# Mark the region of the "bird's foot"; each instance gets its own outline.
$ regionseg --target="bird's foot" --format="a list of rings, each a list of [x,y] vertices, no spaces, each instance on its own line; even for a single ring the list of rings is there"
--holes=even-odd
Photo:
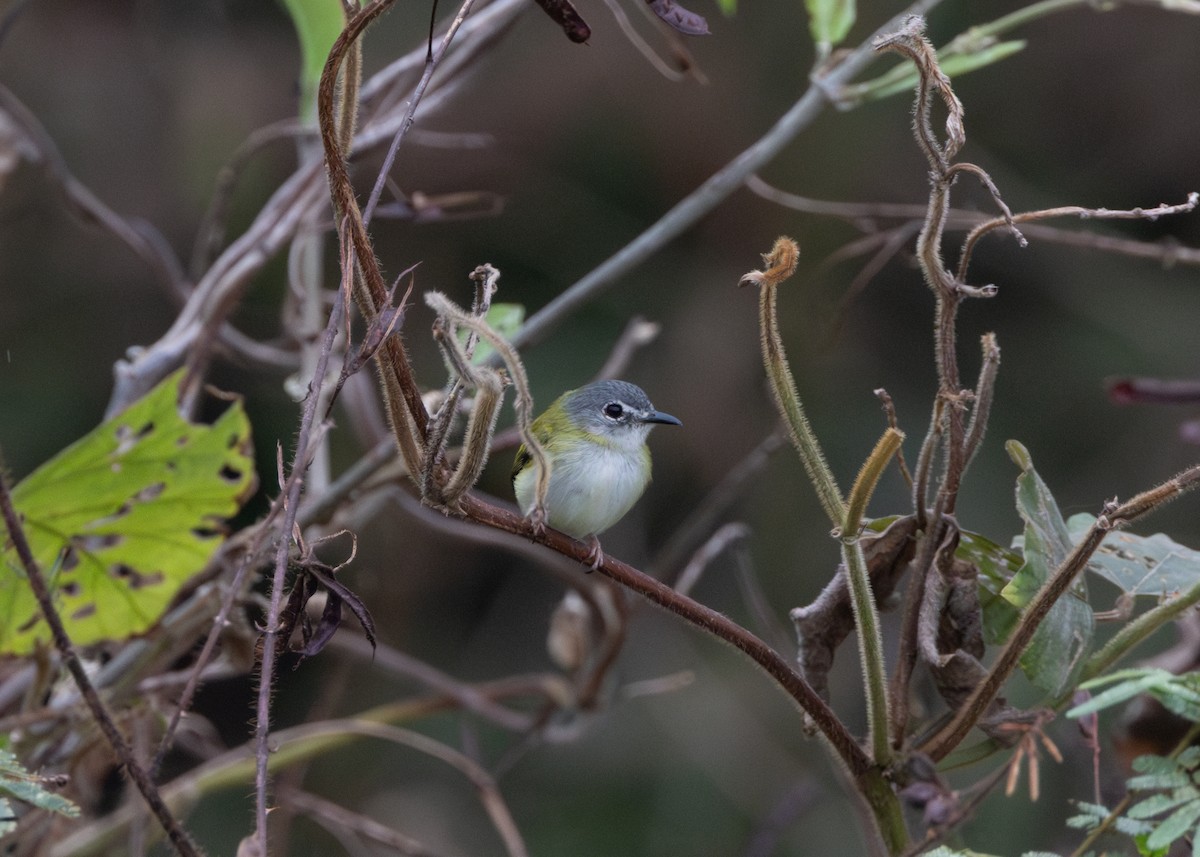
[[[535,506],[526,517],[530,523],[532,528],[534,537],[539,539],[544,536],[547,528],[547,516],[544,508],[540,506]]]
[[[588,536],[587,541],[589,545],[589,551],[584,561],[588,566],[587,573],[591,573],[597,570],[604,562],[605,558],[598,538],[595,534]]]

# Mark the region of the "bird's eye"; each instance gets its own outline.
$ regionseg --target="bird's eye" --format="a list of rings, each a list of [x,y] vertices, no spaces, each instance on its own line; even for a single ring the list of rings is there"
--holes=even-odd
[[[621,404],[616,402],[611,402],[604,407],[603,411],[606,416],[613,419],[618,419],[623,415],[624,410]]]

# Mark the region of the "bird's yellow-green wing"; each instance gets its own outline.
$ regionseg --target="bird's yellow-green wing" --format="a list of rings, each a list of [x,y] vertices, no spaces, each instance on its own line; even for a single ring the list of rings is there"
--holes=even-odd
[[[525,444],[521,444],[516,455],[510,476],[510,480],[515,483],[517,476],[524,468],[528,466],[531,460],[531,456]]]
[[[546,412],[535,419],[530,427],[531,433],[544,448],[550,444],[552,435],[551,422]],[[510,478],[514,483],[519,473],[531,464],[532,457],[526,445],[522,443],[518,449],[511,473]]]

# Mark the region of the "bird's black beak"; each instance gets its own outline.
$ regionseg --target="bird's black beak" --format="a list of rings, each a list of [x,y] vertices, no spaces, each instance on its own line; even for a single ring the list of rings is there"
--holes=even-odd
[[[667,424],[681,426],[682,424],[679,419],[671,415],[661,412],[652,410],[641,416],[641,421],[648,423]]]

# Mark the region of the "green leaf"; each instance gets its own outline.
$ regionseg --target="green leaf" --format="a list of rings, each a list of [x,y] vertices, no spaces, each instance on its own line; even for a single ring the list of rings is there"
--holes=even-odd
[[[1110,684],[1115,685],[1096,695],[1086,702],[1067,711],[1067,716],[1078,717],[1126,702],[1144,693],[1152,696],[1173,713],[1194,722],[1200,722],[1200,673],[1192,672],[1177,675],[1161,668],[1130,668],[1105,675],[1084,683],[1080,688],[1088,690]]]
[[[13,503],[22,518],[35,560],[51,582],[57,607],[73,642],[82,645],[144,633],[160,616],[183,584],[204,567],[221,542],[224,520],[234,515],[256,484],[248,420],[238,400],[211,425],[191,424],[176,409],[182,370],[160,384],[146,396],[51,459],[13,489]],[[0,560],[0,652],[25,654],[50,634],[14,551],[6,541]]]
[[[992,541],[982,535],[962,530],[956,556],[975,565],[979,572],[980,601],[983,613],[985,638],[988,645],[997,645],[1006,640],[1019,619],[1019,610],[1001,594],[1023,564],[1021,555]]]
[[[1191,588],[1200,580],[1200,552],[1178,544],[1164,534],[1141,536],[1126,531],[1109,531],[1087,566],[1088,570],[1108,580],[1129,595],[1160,598],[1174,595]],[[1092,515],[1081,513],[1072,516],[1067,522],[1068,529],[1074,541],[1079,541],[1090,530],[1096,519]]]
[[[1102,710],[1128,701],[1140,695],[1153,687],[1158,686],[1173,679],[1174,675],[1165,670],[1152,668],[1131,668],[1106,675],[1082,684],[1081,689],[1091,690],[1109,684],[1116,685],[1093,696],[1086,702],[1074,707],[1067,712],[1066,716],[1076,718]]]
[[[717,4],[720,11],[727,17],[731,17],[735,15],[737,7],[737,0],[717,0]]]
[[[1144,838],[1153,828],[1152,824],[1148,822],[1136,820],[1121,816],[1116,819],[1113,825],[1116,831],[1131,837],[1135,837],[1140,836]]]
[[[306,122],[314,122],[316,117],[316,94],[322,72],[331,47],[344,28],[345,20],[342,3],[338,0],[282,0],[293,22],[301,46],[300,103],[299,117]]]
[[[1024,564],[1001,593],[1009,602],[1019,607],[1026,605],[1068,555],[1073,546],[1069,532],[1051,493],[1034,468],[1028,451],[1016,441],[1009,441],[1005,446],[1011,457],[1022,469],[1016,488],[1016,506],[1025,524],[1023,541]],[[1053,605],[1021,659],[1021,668],[1033,684],[1052,695],[1058,695],[1068,686],[1082,665],[1083,656],[1090,646],[1094,628],[1093,612],[1087,602],[1083,578],[1081,574],[1075,584]]]
[[[1193,799],[1189,802],[1184,804],[1161,822],[1149,836],[1146,844],[1152,848],[1159,848],[1166,847],[1192,830],[1196,821],[1200,816],[1200,801]]]
[[[818,45],[831,46],[838,44],[845,38],[856,18],[856,0],[805,0],[805,5],[810,17],[809,25],[812,37]]]
[[[992,43],[982,48],[959,49],[949,46],[939,53],[939,65],[947,76],[955,78],[1003,60],[1021,51],[1027,45],[1025,40]],[[913,93],[918,82],[918,76],[911,63],[903,62],[879,77],[862,83],[846,87],[842,95],[852,103],[868,100],[877,100],[904,93]]]
[[[1137,847],[1140,857],[1168,857],[1170,848],[1158,849],[1152,848],[1148,846],[1148,835],[1144,834],[1140,834],[1134,837],[1135,846]]]
[[[0,836],[15,828],[15,823],[8,827],[4,826],[13,813],[7,799],[15,799],[41,809],[62,814],[71,817],[78,817],[79,808],[69,800],[46,789],[41,778],[31,775],[10,751],[0,749]]]
[[[1191,783],[1188,773],[1173,769],[1168,772],[1161,772],[1132,777],[1127,780],[1127,787],[1131,790],[1144,791],[1185,788]],[[1139,817],[1135,806],[1127,813],[1130,818]]]
[[[1166,793],[1154,794],[1132,805],[1126,813],[1129,818],[1136,819],[1147,819],[1188,804],[1196,800],[1197,796],[1195,790],[1185,787],[1177,789],[1170,794]]]
[[[985,639],[989,645],[997,645],[1005,641],[1019,618],[1019,610],[1000,594],[1024,563],[1021,554],[997,544],[981,534],[962,530],[955,556],[974,565],[979,571],[980,602],[983,611]],[[864,527],[867,532],[881,533],[896,520],[899,516],[885,516],[868,522]]]
[[[525,319],[525,306],[517,303],[496,303],[491,305],[484,321],[503,337],[509,340],[519,330]],[[482,365],[490,356],[494,349],[486,340],[479,339],[471,362],[475,365]],[[464,344],[471,331],[464,329],[458,329],[457,334],[460,344]]]

